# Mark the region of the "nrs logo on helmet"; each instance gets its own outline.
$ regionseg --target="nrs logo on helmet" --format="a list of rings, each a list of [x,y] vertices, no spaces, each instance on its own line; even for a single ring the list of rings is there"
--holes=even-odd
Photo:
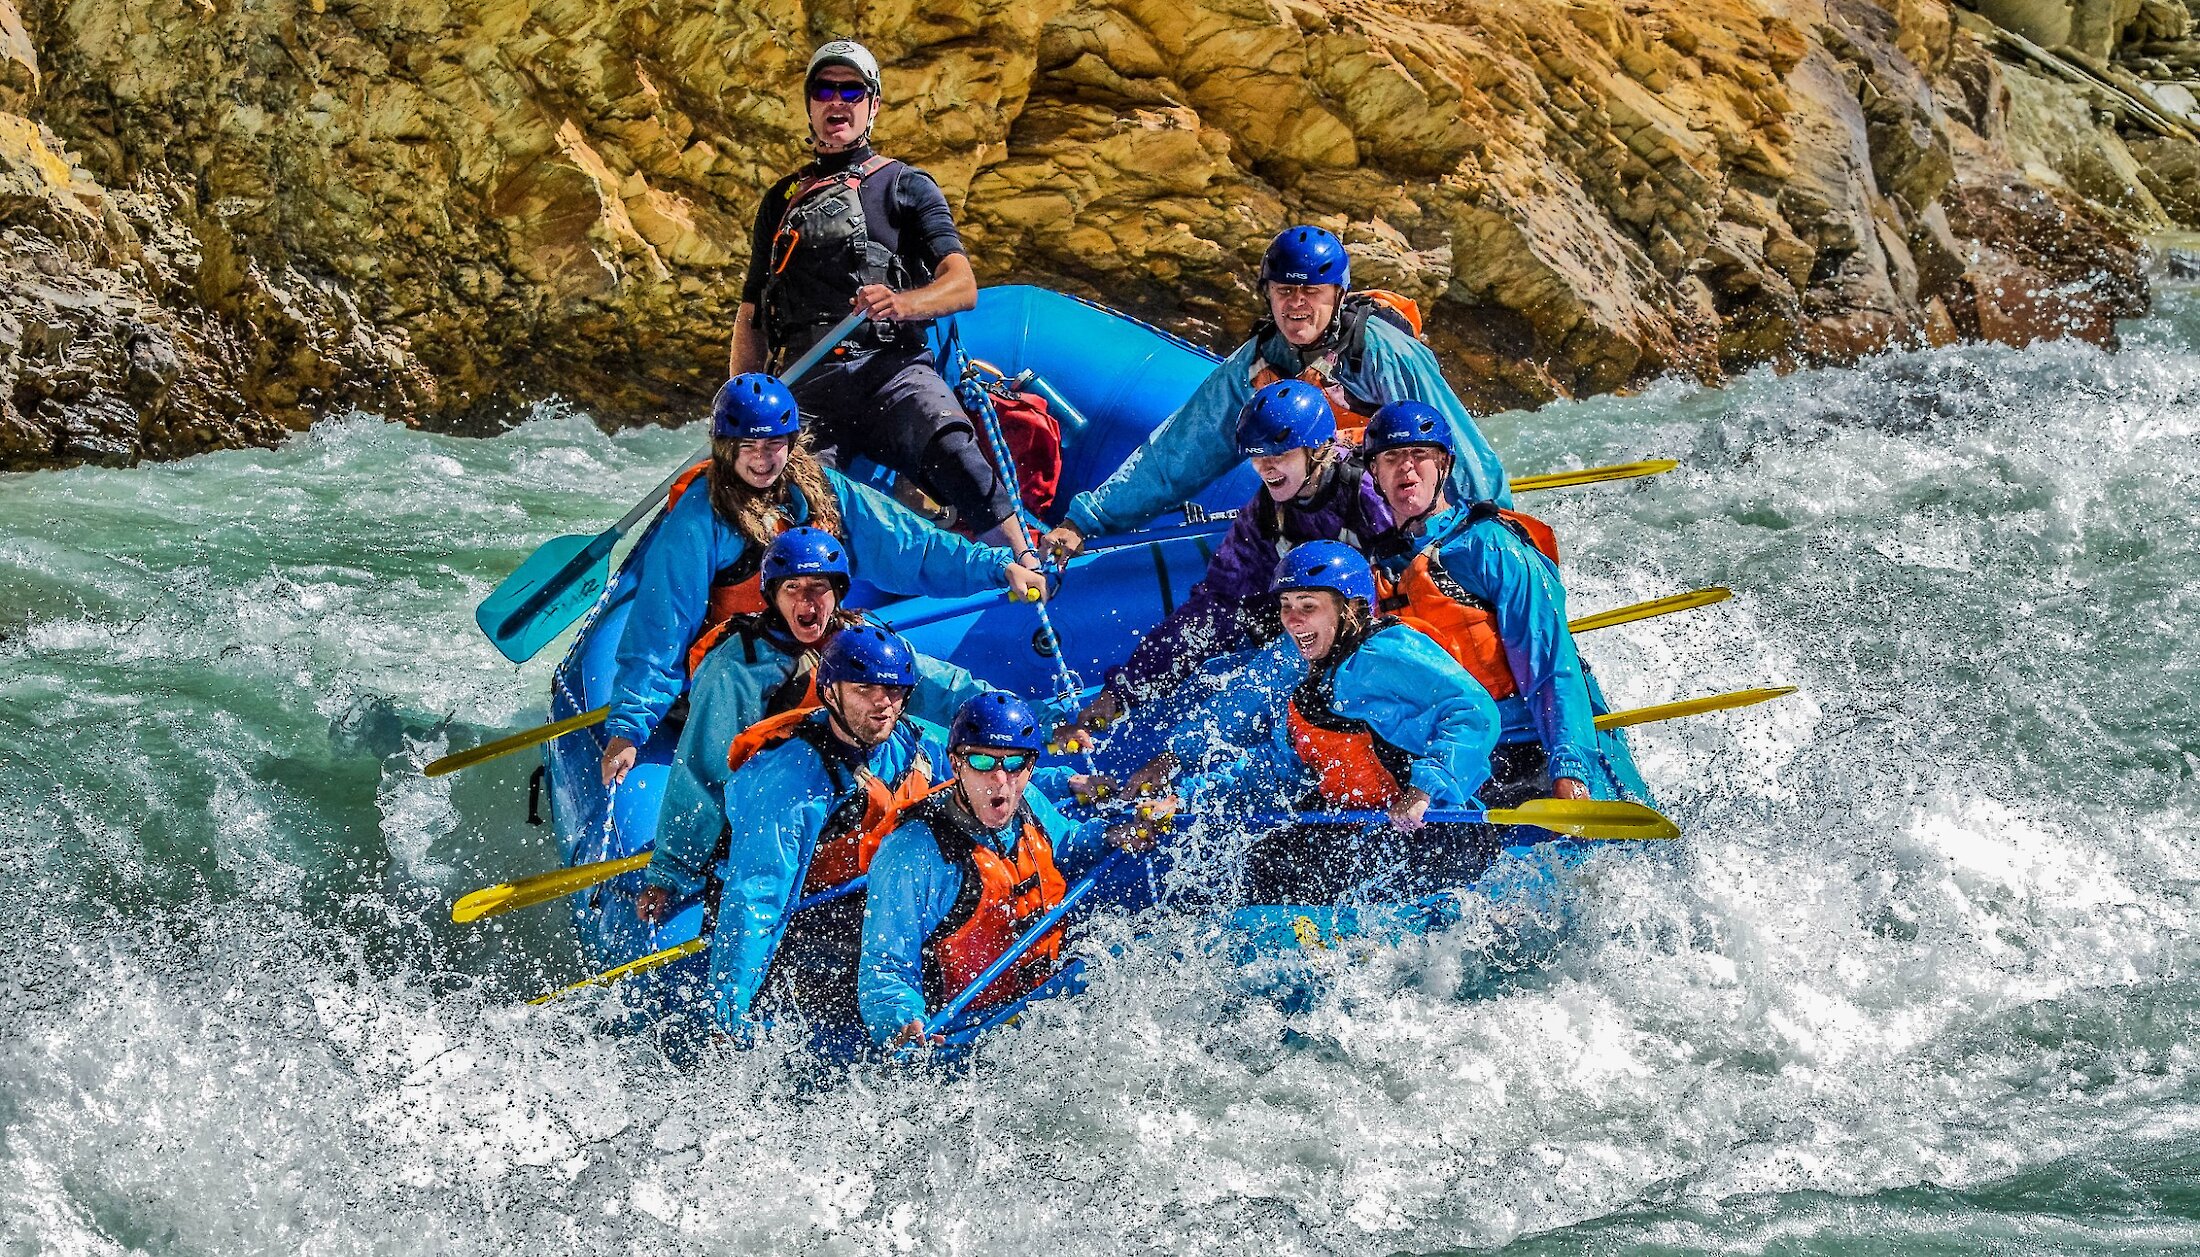
[[[1298,226],[1285,229],[1275,237],[1263,257],[1259,277],[1262,282],[1292,285],[1333,285],[1343,289],[1350,287],[1350,257],[1342,241],[1332,233],[1317,226]]]

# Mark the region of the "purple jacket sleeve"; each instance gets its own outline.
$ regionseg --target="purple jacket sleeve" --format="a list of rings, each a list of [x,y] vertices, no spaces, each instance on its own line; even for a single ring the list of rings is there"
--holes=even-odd
[[[1270,589],[1275,564],[1273,546],[1261,536],[1256,514],[1263,502],[1257,498],[1238,515],[1229,533],[1211,558],[1204,578],[1196,585],[1184,603],[1146,634],[1124,664],[1108,672],[1107,685],[1132,702],[1148,700],[1172,688],[1206,659],[1250,645],[1254,620],[1251,600]]]

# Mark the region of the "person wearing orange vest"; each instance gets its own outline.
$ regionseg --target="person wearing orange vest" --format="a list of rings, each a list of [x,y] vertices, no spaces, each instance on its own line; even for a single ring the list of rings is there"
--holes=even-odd
[[[821,455],[837,467],[858,454],[917,483],[984,539],[1026,553],[1031,545],[1014,514],[1018,489],[994,467],[974,424],[935,364],[926,335],[937,319],[974,308],[978,286],[947,199],[936,182],[921,169],[873,151],[870,132],[884,101],[879,63],[867,47],[839,38],[815,49],[802,82],[814,158],[767,190],[758,207],[730,352],[730,373],[782,369],[854,310],[868,318],[794,387]]]
[[[622,780],[687,685],[687,656],[700,635],[735,615],[765,610],[759,587],[761,559],[772,538],[790,526],[809,525],[844,539],[855,570],[889,593],[954,597],[1006,586],[1023,595],[1044,594],[1044,577],[1014,562],[1004,549],[981,546],[934,527],[894,501],[821,466],[801,444],[799,411],[786,386],[770,375],[742,375],[726,382],[714,402],[712,456],[699,478],[669,501],[639,562],[632,605],[617,651],[601,773],[607,787]]]
[[[873,1043],[896,1047],[922,1037],[925,1020],[964,990],[986,967],[1022,938],[1024,929],[1062,901],[1069,881],[1111,845],[1136,852],[1152,848],[1155,823],[1174,812],[1175,798],[1146,799],[1137,820],[1070,822],[1031,781],[1045,737],[1031,705],[1009,694],[989,693],[969,700],[955,716],[948,736],[953,779],[905,812],[900,824],[881,844],[870,866],[858,977],[860,1013]],[[1040,940],[969,1006],[975,1011],[1027,995],[1057,970],[1061,932]]]
[[[703,657],[688,692],[689,709],[667,775],[655,841],[659,849],[685,851],[714,846],[724,828],[723,793],[730,774],[729,751],[736,737],[767,717],[817,703],[816,664],[819,654],[841,629],[869,621],[842,603],[850,581],[845,550],[828,534],[806,527],[782,533],[767,551],[762,570],[764,594],[772,609],[735,618]],[[916,683],[906,704],[911,715],[945,726],[965,701],[990,689],[962,668],[920,653],[915,656]]]
[[[1428,634],[1496,698],[1504,727],[1486,803],[1511,807],[1527,797],[1616,798],[1619,792],[1597,740],[1589,688],[1568,624],[1555,538],[1545,524],[1483,500],[1453,504],[1446,481],[1453,453],[1442,417],[1418,403],[1402,402],[1382,407],[1370,424],[1363,453],[1396,521],[1393,531],[1372,545],[1381,609]]]
[[[1441,410],[1463,455],[1454,468],[1456,492],[1510,504],[1509,481],[1497,455],[1443,376],[1433,352],[1417,338],[1417,310],[1406,327],[1392,322],[1392,304],[1350,292],[1350,258],[1340,239],[1320,227],[1296,226],[1277,234],[1264,256],[1258,277],[1267,315],[1249,340],[1221,362],[1183,404],[1098,488],[1072,498],[1063,521],[1045,539],[1058,556],[1076,555],[1092,537],[1128,531],[1183,505],[1236,466],[1233,427],[1242,408],[1257,388],[1282,377],[1306,380],[1325,392],[1344,432],[1358,429],[1374,406],[1401,399],[1417,399]]]
[[[1268,743],[1177,784],[1182,796],[1204,811],[1218,795],[1230,803],[1292,802],[1299,811],[1386,809],[1393,835],[1367,835],[1361,826],[1300,826],[1263,838],[1247,857],[1247,898],[1262,903],[1324,902],[1383,872],[1428,887],[1471,880],[1472,836],[1452,825],[1421,835],[1429,809],[1471,806],[1487,778],[1498,727],[1496,706],[1481,687],[1422,633],[1371,611],[1375,585],[1365,557],[1341,542],[1314,540],[1289,552],[1276,577],[1279,615],[1286,635],[1309,667],[1272,724]]]
[[[661,921],[676,900],[695,897],[717,882],[707,990],[712,1023],[724,1035],[743,1035],[753,1016],[795,1015],[813,1024],[827,1053],[861,1038],[855,995],[855,968],[860,946],[861,896],[851,896],[793,916],[795,900],[842,884],[866,870],[878,842],[896,823],[900,809],[928,794],[946,762],[945,737],[939,727],[906,714],[907,697],[918,680],[913,649],[898,635],[872,625],[850,625],[833,635],[817,665],[820,708],[794,708],[736,737],[728,755],[732,770],[723,790],[724,854],[711,868],[720,834],[691,828],[657,845],[635,912],[646,921]]]

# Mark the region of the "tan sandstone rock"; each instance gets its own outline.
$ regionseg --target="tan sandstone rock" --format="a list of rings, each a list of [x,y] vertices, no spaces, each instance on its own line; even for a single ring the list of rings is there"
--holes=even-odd
[[[1483,408],[1624,387],[1658,374],[1830,360],[1966,334],[2028,339],[2055,329],[2105,340],[2145,299],[2125,232],[2163,214],[2128,155],[2085,151],[2098,126],[2071,94],[2010,77],[1940,0],[922,0],[764,8],[691,0],[45,0],[25,20],[0,0],[0,228],[11,233],[0,312],[22,324],[0,413],[0,466],[176,454],[279,434],[351,406],[444,427],[492,423],[551,393],[617,422],[691,417],[720,379],[759,194],[805,154],[794,84],[809,47],[835,33],[866,39],[886,61],[882,144],[932,171],[958,207],[982,279],[1065,285],[1226,348],[1254,321],[1252,267],[1268,237],[1287,222],[1320,221],[1353,242],[1361,279],[1414,295],[1461,393]],[[2105,283],[2067,283],[2091,266],[2110,269]],[[37,270],[37,257],[68,257],[58,278]],[[2125,26],[2171,30],[2136,8]],[[2015,239],[2053,224],[2071,238]]]

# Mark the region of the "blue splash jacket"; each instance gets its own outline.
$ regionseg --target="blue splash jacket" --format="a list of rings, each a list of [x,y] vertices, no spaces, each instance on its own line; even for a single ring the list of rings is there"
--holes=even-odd
[[[918,819],[900,825],[883,841],[870,867],[857,991],[864,1024],[874,1042],[882,1044],[909,1021],[930,1015],[924,992],[922,945],[947,917],[962,887],[962,871],[942,858],[932,827]],[[1104,852],[1106,821],[1099,818],[1074,823],[1065,817],[1035,785],[1026,785],[1025,799],[1052,846],[1056,867],[1072,883]],[[1013,850],[1020,826],[1014,815],[1007,826],[980,836],[994,852],[1005,856]]]
[[[707,866],[725,821],[724,790],[731,773],[726,762],[732,739],[764,716],[769,697],[796,672],[800,651],[790,642],[758,641],[753,662],[742,638],[731,636],[708,655],[692,682],[688,720],[669,766],[651,863],[645,877],[648,884],[666,887],[682,898],[692,897],[706,884]],[[907,714],[944,727],[966,700],[990,689],[963,669],[919,653],[917,657],[918,684],[910,695]]]
[[[723,813],[730,830],[710,955],[709,989],[716,1028],[738,1035],[788,924],[825,821],[841,797],[816,749],[798,737],[759,752],[725,781]],[[937,774],[946,772],[945,732],[931,723],[905,716],[886,740],[864,753],[863,767],[886,782],[897,780],[921,752]],[[662,849],[647,873],[652,884],[678,885],[659,872]],[[679,862],[687,869],[701,869],[710,855],[708,848]],[[826,714],[818,711],[810,719],[823,723]]]
[[[705,619],[713,578],[739,560],[750,543],[712,508],[706,487],[699,482],[664,516],[641,560],[636,593],[615,659],[613,693],[603,735],[644,743],[686,686],[685,658]],[[1007,586],[1008,550],[982,546],[938,528],[883,495],[827,470],[843,522],[852,572],[891,594],[955,597]],[[811,510],[800,490],[789,484],[782,512],[792,526],[807,523]]]
[[[1489,774],[1491,756],[1498,742],[1499,715],[1486,689],[1429,638],[1414,629],[1400,627],[1368,636],[1335,670],[1331,706],[1340,715],[1367,723],[1373,733],[1411,756],[1407,785],[1426,792],[1436,808],[1470,806]],[[1264,714],[1269,733],[1264,741],[1247,745],[1245,755],[1180,780],[1177,789],[1188,802],[1206,806],[1214,796],[1264,810],[1295,801],[1314,788],[1318,778],[1294,748],[1288,721],[1279,706]]]
[[[1412,530],[1402,553],[1387,553],[1375,563],[1385,575],[1395,579],[1423,546],[1433,539],[1442,564],[1465,591],[1484,600],[1491,607],[1519,693],[1498,704],[1505,742],[1541,741],[1548,757],[1550,776],[1580,779],[1600,800],[1620,797],[1598,746],[1590,698],[1577,648],[1568,627],[1564,592],[1556,566],[1497,517],[1470,522],[1466,506],[1451,506]]]

